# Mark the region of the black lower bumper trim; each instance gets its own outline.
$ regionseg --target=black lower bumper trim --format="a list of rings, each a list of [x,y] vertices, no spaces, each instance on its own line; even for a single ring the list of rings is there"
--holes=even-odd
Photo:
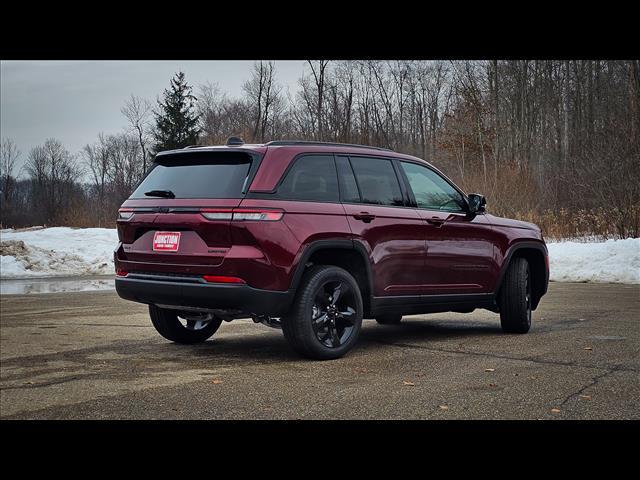
[[[293,294],[288,291],[274,291],[258,289],[245,285],[207,284],[193,284],[181,282],[161,281],[135,278],[117,277],[115,281],[116,290],[119,296],[124,299],[142,303],[212,309],[232,309],[260,315],[280,316],[287,312],[293,300]]]

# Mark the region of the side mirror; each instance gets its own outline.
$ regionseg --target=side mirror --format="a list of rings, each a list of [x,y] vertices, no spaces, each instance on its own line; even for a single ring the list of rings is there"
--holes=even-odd
[[[474,213],[472,214],[478,213],[485,212],[486,208],[486,200],[484,196],[479,194],[469,194],[467,198],[468,207],[469,213]]]

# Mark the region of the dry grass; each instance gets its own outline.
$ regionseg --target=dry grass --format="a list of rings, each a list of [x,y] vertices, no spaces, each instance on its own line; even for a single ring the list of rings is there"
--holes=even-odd
[[[549,210],[541,212],[531,211],[514,215],[515,218],[537,224],[542,230],[546,239],[555,240],[586,237],[594,237],[605,240],[610,239],[636,237],[640,237],[640,204],[630,208],[629,212],[622,212],[616,209],[599,208],[588,210],[576,210],[560,209],[556,211]]]

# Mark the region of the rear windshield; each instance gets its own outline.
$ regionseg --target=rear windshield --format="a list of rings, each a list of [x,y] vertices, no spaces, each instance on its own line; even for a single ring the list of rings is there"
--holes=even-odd
[[[244,196],[242,192],[251,166],[251,159],[247,154],[202,154],[194,155],[180,154],[186,158],[169,157],[156,160],[151,170],[132,194],[130,198],[154,198],[144,194],[153,190],[171,191],[178,198],[240,198]]]

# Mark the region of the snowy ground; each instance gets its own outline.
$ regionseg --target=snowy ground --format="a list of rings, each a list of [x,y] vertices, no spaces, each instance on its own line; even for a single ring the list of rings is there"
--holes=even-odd
[[[631,239],[609,240],[603,242],[587,243],[569,241],[547,244],[549,252],[550,264],[550,276],[552,281],[567,282],[632,283],[636,284],[640,283],[640,237]]]
[[[90,228],[86,229],[74,229],[66,227],[16,231],[9,229],[0,231],[0,278],[5,279],[107,275],[114,274],[113,259],[113,252],[117,244],[117,234],[115,229]],[[610,240],[602,242],[586,242],[582,241],[549,242],[551,281],[568,282],[640,283],[640,239]]]
[[[0,278],[18,278],[91,275],[105,275],[114,273],[113,254],[118,241],[116,229],[98,228],[75,229],[64,227],[18,231],[8,229],[0,231]]]

